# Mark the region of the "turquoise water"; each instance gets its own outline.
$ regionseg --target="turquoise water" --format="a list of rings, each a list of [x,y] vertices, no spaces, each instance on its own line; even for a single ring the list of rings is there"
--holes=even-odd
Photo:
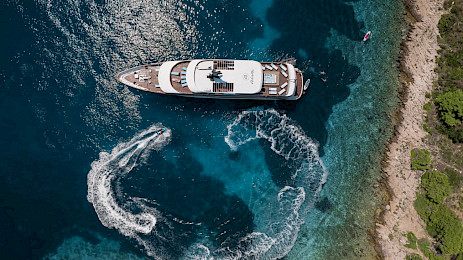
[[[384,145],[392,133],[389,117],[397,107],[398,70],[396,62],[403,30],[403,7],[401,1],[251,1],[113,1],[59,2],[42,0],[33,2],[9,1],[2,4],[2,34],[10,36],[2,42],[1,83],[1,191],[0,218],[5,228],[0,241],[9,258],[52,258],[79,257],[124,258],[152,257],[160,259],[223,258],[351,259],[368,258],[375,254],[371,242],[374,215],[383,194],[372,186],[381,179],[379,168]],[[200,100],[147,94],[121,86],[113,76],[125,68],[154,61],[204,57],[269,60],[292,57],[298,58],[298,66],[312,82],[309,92],[298,102],[269,102]],[[371,40],[363,45],[361,39],[368,29],[373,32]],[[168,131],[160,136],[155,131],[164,126]]]

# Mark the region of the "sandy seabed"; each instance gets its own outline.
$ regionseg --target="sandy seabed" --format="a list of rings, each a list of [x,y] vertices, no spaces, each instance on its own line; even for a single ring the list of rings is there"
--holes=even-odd
[[[385,259],[405,259],[406,255],[412,253],[419,253],[418,251],[409,249],[404,246],[407,242],[407,238],[402,235],[411,231],[419,238],[428,237],[425,229],[425,225],[414,208],[413,204],[416,198],[416,192],[419,185],[419,173],[411,168],[410,153],[413,148],[425,148],[426,144],[422,141],[426,134],[422,127],[425,120],[425,112],[422,106],[430,100],[424,96],[431,92],[433,83],[438,77],[435,72],[437,51],[439,47],[437,42],[437,38],[439,34],[437,25],[442,13],[443,0],[405,0],[410,12],[416,20],[412,25],[405,44],[407,51],[404,61],[404,68],[412,80],[407,86],[406,99],[401,110],[403,119],[396,129],[396,139],[388,146],[386,166],[384,170],[387,180],[387,184],[391,195],[391,199],[384,212],[382,223],[376,223],[377,242]]]

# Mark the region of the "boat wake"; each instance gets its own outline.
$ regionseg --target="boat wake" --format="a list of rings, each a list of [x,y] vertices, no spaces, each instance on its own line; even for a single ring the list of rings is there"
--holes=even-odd
[[[313,207],[315,203],[327,176],[327,171],[318,154],[318,145],[304,134],[302,130],[289,119],[286,115],[282,115],[275,110],[254,110],[242,112],[228,127],[228,134],[224,139],[233,151],[238,150],[240,146],[252,140],[263,138],[269,142],[272,151],[286,159],[289,163],[293,165],[295,170],[291,177],[291,181],[278,192],[275,205],[262,205],[268,213],[265,217],[267,222],[263,225],[256,227],[257,231],[250,233],[241,240],[237,248],[221,248],[213,251],[203,244],[197,244],[191,247],[185,258],[190,259],[208,259],[212,258],[223,259],[276,259],[284,257],[292,248],[297,238],[300,227],[303,223],[307,214]]]
[[[242,112],[228,127],[228,134],[225,138],[231,149],[236,150],[245,143],[255,139],[262,138],[268,141],[272,150],[293,165],[295,169],[290,181],[265,203],[259,206],[254,231],[244,236],[235,244],[224,247],[216,247],[210,237],[196,236],[194,243],[183,249],[179,257],[186,259],[275,259],[283,257],[291,250],[297,238],[299,230],[308,212],[312,209],[327,175],[324,165],[318,155],[317,146],[298,126],[294,125],[290,119],[274,110],[257,110]],[[161,134],[157,131],[163,126],[154,125],[133,137],[130,141],[118,144],[110,153],[101,152],[98,160],[93,162],[88,177],[88,201],[93,205],[99,219],[105,227],[117,229],[123,235],[134,239],[146,249],[148,255],[157,258],[170,258],[169,254],[156,242],[162,240],[177,244],[171,233],[168,240],[163,238],[165,231],[176,232],[169,223],[179,222],[164,215],[152,206],[157,204],[147,199],[124,196],[119,188],[120,182],[135,167],[145,162],[151,150],[161,150],[170,140],[171,132],[167,130]],[[164,230],[165,225],[171,226]]]
[[[168,129],[161,133],[162,125],[154,125],[133,137],[130,141],[118,144],[110,153],[105,152],[101,152],[98,159],[91,164],[91,169],[87,177],[88,192],[87,199],[93,206],[101,223],[108,228],[115,228],[122,234],[129,237],[134,238],[148,249],[150,247],[145,240],[140,237],[140,234],[148,234],[152,232],[160,213],[153,208],[146,205],[146,199],[136,198],[132,197],[123,202],[118,201],[119,195],[116,191],[115,187],[121,178],[125,177],[138,163],[142,163],[147,157],[152,150],[159,150],[170,141],[171,132]],[[137,214],[131,212],[136,211],[142,212]]]
[[[280,190],[276,198],[279,205],[278,210],[270,216],[268,224],[262,233],[251,234],[247,239],[252,242],[253,247],[260,250],[250,250],[245,256],[256,256],[257,258],[274,259],[283,257],[290,251],[296,241],[300,226],[304,223],[305,217],[314,205],[328,174],[326,169],[318,154],[318,146],[315,142],[305,135],[302,129],[293,123],[291,119],[273,109],[267,110],[258,109],[242,112],[228,127],[228,135],[224,138],[230,148],[235,151],[242,145],[252,140],[263,138],[270,143],[271,150],[282,157],[295,167],[289,184]]]

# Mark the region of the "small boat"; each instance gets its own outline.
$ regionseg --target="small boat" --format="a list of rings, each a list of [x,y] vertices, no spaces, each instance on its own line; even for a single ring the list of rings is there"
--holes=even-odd
[[[371,35],[371,31],[368,31],[364,37],[363,40],[363,42],[365,42],[369,39]]]
[[[309,79],[308,78],[304,85],[303,89],[304,91],[307,90],[310,84],[311,80]]]
[[[167,130],[164,128],[160,129],[157,131],[158,136],[159,135],[163,134],[163,133]]]

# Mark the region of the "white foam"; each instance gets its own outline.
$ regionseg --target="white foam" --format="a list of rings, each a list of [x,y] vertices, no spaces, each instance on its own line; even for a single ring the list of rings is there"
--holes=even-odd
[[[114,228],[124,235],[136,239],[143,244],[147,244],[137,235],[142,234],[147,234],[153,231],[159,214],[155,209],[145,206],[143,201],[147,199],[131,198],[122,205],[116,199],[114,184],[118,179],[122,178],[126,175],[141,161],[146,158],[150,151],[154,149],[159,150],[170,141],[171,132],[167,129],[164,133],[160,134],[156,132],[164,126],[158,124],[152,126],[135,136],[128,142],[119,143],[110,153],[105,152],[101,152],[98,159],[91,164],[91,169],[87,177],[88,193],[87,200],[93,205],[99,219],[104,226],[108,228]],[[142,212],[138,214],[134,214],[127,208],[136,207]]]
[[[255,232],[248,235],[239,244],[244,246],[236,250],[224,249],[217,250],[214,254],[220,258],[232,259],[243,258],[272,259],[284,257],[294,246],[300,227],[304,222],[304,217],[311,210],[326,179],[327,172],[318,154],[318,145],[305,135],[303,131],[286,116],[279,113],[275,109],[266,110],[259,109],[242,112],[228,127],[228,134],[224,139],[232,150],[237,150],[239,146],[255,139],[262,138],[270,142],[271,149],[294,165],[296,169],[292,176],[292,186],[286,186],[279,191],[277,198],[279,205],[279,211],[270,214],[271,221],[266,232]]]
[[[304,222],[304,218],[315,202],[322,185],[326,179],[326,171],[317,153],[318,146],[285,116],[273,110],[246,111],[239,115],[235,121],[228,126],[228,134],[225,138],[231,149],[238,149],[240,145],[257,138],[263,138],[269,141],[272,150],[297,166],[292,178],[293,183],[281,189],[274,199],[276,202],[275,207],[269,208],[268,222],[258,230],[245,236],[234,248],[214,248],[206,236],[188,249],[184,254],[183,259],[238,259],[242,258],[273,259],[284,257],[292,248],[296,240],[300,227]],[[149,236],[157,237],[161,235],[155,232],[156,223],[162,215],[153,208],[146,205],[146,199],[134,198],[122,202],[118,202],[117,180],[128,174],[134,167],[145,159],[151,150],[160,149],[168,143],[171,135],[169,130],[160,136],[155,132],[162,126],[155,125],[137,135],[127,142],[120,143],[109,153],[104,152],[100,153],[100,158],[92,163],[92,167],[88,175],[88,194],[87,198],[93,205],[99,219],[104,226],[117,229],[121,234],[136,239],[146,250],[148,255],[163,258],[151,242]],[[138,214],[131,213],[134,207],[138,209]]]

